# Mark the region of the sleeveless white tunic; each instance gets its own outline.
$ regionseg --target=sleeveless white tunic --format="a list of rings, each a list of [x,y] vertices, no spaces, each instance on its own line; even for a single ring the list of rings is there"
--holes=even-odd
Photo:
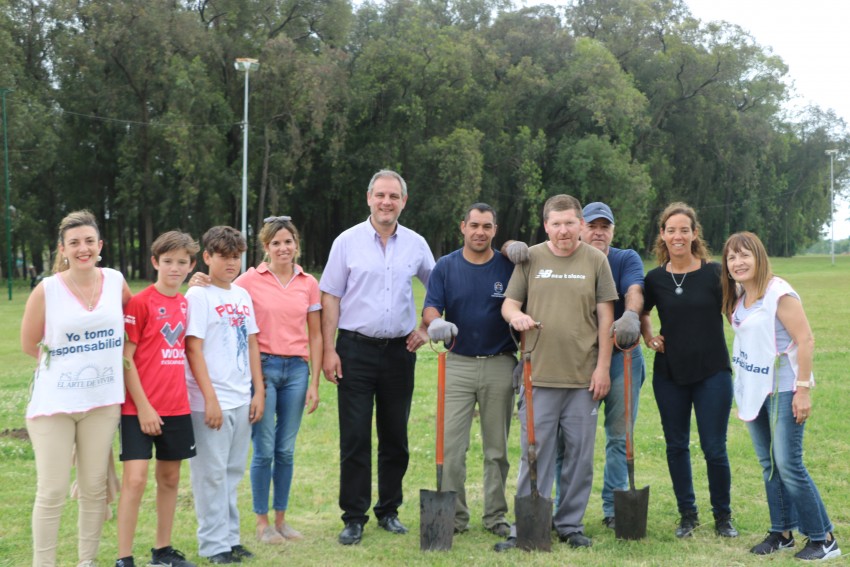
[[[732,327],[735,332],[732,354],[732,365],[735,373],[734,392],[739,418],[745,421],[751,421],[756,418],[767,396],[773,394],[776,388],[775,377],[776,367],[780,356],[787,355],[790,366],[796,378],[799,372],[797,343],[792,341],[784,352],[779,352],[776,343],[776,315],[780,298],[795,291],[784,279],[773,277],[770,282],[761,306],[753,310],[742,320],[736,324],[733,317]]]
[[[123,274],[112,269],[102,268],[102,293],[94,309],[90,312],[69,289],[59,274],[49,277],[43,281],[45,296],[45,329],[42,349],[26,414],[27,418],[63,413],[83,412],[98,407],[124,403],[123,362],[124,331],[123,314]]]

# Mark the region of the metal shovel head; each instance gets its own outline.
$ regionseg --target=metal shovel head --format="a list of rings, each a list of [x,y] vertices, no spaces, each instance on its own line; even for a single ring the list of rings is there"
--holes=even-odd
[[[420,489],[420,551],[446,551],[451,549],[453,539],[456,502],[456,491],[436,491]]]
[[[515,510],[517,541],[517,547],[526,551],[551,551],[551,537],[553,504],[552,500],[541,496],[537,491],[533,491],[530,495],[521,497],[515,496]]]
[[[646,538],[649,496],[650,490],[648,485],[641,489],[614,490],[615,530],[616,539],[637,540]]]

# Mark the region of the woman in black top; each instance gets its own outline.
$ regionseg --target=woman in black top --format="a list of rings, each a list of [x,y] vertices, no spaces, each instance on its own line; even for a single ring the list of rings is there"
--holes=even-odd
[[[727,429],[733,395],[730,363],[724,335],[722,315],[721,265],[711,261],[694,209],[683,203],[673,203],[664,210],[659,221],[660,229],[655,251],[659,266],[648,273],[645,280],[645,303],[641,329],[646,345],[654,351],[653,388],[665,436],[668,466],[681,517],[675,536],[688,538],[699,523],[692,478],[689,444],[692,407],[695,414],[701,447],[705,457],[716,534],[726,537],[735,537],[739,534],[732,525],[730,502],[731,475],[726,446]],[[654,335],[649,315],[653,307],[657,307],[661,326],[660,335]]]

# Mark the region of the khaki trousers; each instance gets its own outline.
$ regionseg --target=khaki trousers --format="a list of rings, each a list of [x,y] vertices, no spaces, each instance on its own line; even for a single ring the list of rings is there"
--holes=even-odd
[[[76,443],[77,481],[79,492],[78,530],[78,561],[96,560],[105,515],[108,461],[120,417],[120,405],[110,405],[82,412],[37,417],[26,421],[35,456],[37,477],[37,487],[32,516],[33,548],[33,567],[55,567],[60,518],[69,492],[73,448]]]
[[[483,522],[485,528],[490,529],[502,523],[508,523],[505,517],[508,509],[505,493],[506,481],[509,469],[507,446],[514,396],[512,384],[512,372],[516,364],[516,358],[508,355],[499,355],[487,358],[470,357],[449,353],[447,357],[446,374],[445,441],[443,491],[457,491],[455,523],[455,529],[467,530],[470,515],[465,493],[466,461],[475,406],[479,408],[481,437],[483,452],[483,479],[484,499]]]

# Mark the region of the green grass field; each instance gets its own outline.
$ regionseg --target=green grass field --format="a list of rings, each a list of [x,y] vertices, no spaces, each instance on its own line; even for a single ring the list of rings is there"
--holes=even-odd
[[[315,413],[304,418],[297,449],[295,478],[287,516],[292,525],[305,534],[305,540],[278,547],[261,547],[255,542],[249,479],[242,481],[240,496],[243,543],[258,553],[253,565],[457,565],[614,565],[789,565],[796,562],[790,553],[761,559],[748,554],[748,548],[762,538],[769,524],[761,477],[746,429],[732,413],[728,445],[732,468],[734,517],[741,536],[730,541],[713,534],[704,463],[695,430],[691,437],[695,488],[704,524],[690,540],[678,541],[673,534],[678,517],[667,469],[662,431],[649,380],[643,389],[636,432],[636,479],[638,486],[651,486],[647,539],[637,542],[621,542],[603,525],[600,500],[604,438],[601,422],[598,429],[594,488],[585,518],[587,534],[593,538],[593,548],[577,551],[555,542],[552,554],[519,552],[496,554],[490,549],[499,540],[481,528],[481,442],[474,423],[468,463],[467,493],[473,517],[470,532],[456,537],[451,552],[419,552],[418,490],[435,488],[433,425],[435,412],[436,357],[427,347],[420,350],[409,430],[411,462],[405,481],[405,503],[399,515],[412,531],[408,536],[395,536],[378,529],[374,519],[368,523],[361,546],[343,547],[335,541],[341,525],[338,506],[338,434],[335,387],[324,380],[320,388],[321,404]],[[822,494],[845,552],[850,554],[850,446],[845,435],[850,384],[844,374],[850,358],[847,337],[850,330],[850,257],[842,256],[831,266],[828,256],[773,260],[775,272],[789,280],[801,295],[816,338],[814,414],[807,427],[806,462]],[[10,432],[25,427],[24,414],[34,362],[19,351],[19,327],[28,288],[16,288],[13,301],[0,300],[0,552],[0,566],[29,566],[31,554],[30,516],[35,487],[34,455],[28,443]],[[188,465],[184,465],[173,544],[199,563],[195,535],[196,524],[188,478]],[[135,548],[136,560],[146,562],[155,532],[154,491],[151,480],[142,508]],[[76,503],[68,501],[63,519],[58,565],[76,566]],[[98,564],[113,565],[116,555],[116,523],[111,519],[104,529]],[[514,420],[511,435],[512,452],[509,491],[512,500],[519,454],[518,425]],[[421,305],[423,289],[418,288],[417,305]],[[646,352],[651,369],[652,352]],[[846,564],[843,558],[831,563]]]

